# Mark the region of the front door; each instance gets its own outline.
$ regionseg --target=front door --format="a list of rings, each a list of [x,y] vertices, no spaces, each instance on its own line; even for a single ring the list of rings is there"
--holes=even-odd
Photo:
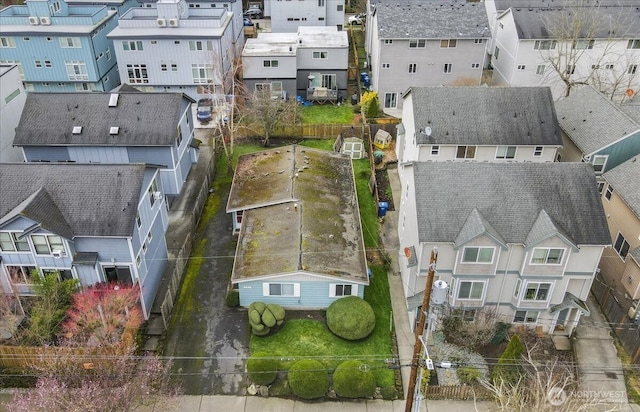
[[[566,309],[562,309],[558,314],[558,317],[556,322],[555,331],[563,331],[566,329],[566,325],[569,312],[570,308],[564,308]]]

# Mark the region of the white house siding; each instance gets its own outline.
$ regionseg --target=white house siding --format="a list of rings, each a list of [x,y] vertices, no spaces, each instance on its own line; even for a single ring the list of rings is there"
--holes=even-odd
[[[287,56],[269,55],[266,54],[261,56],[248,56],[243,57],[243,75],[245,80],[258,79],[280,79],[296,79],[297,71],[296,54]],[[278,61],[278,67],[264,67],[264,61],[272,61],[274,60]]]
[[[21,149],[12,146],[13,140],[15,136],[15,129],[18,125],[20,118],[26,99],[26,94],[22,84],[17,66],[10,66],[0,65],[0,162],[20,162],[24,160]]]
[[[265,16],[270,16],[271,20],[271,30],[275,33],[296,32],[299,26],[334,26],[341,29],[345,21],[344,8],[345,0],[300,0],[296,1],[284,0],[265,0],[264,5],[264,12]]]

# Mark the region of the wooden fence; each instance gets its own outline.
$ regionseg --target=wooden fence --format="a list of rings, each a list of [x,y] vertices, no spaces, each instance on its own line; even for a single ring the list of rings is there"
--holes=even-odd
[[[480,386],[459,385],[445,386],[436,386],[426,385],[425,397],[428,399],[437,400],[443,399],[450,400],[472,400],[476,399],[481,400],[488,400],[493,399],[493,394],[485,388]]]
[[[271,137],[276,138],[299,139],[307,138],[332,139],[341,134],[346,137],[353,136],[363,138],[363,130],[365,126],[362,124],[346,125],[348,124],[305,124],[303,125],[289,125],[275,130]],[[246,127],[239,127],[235,134],[239,136],[255,138],[263,138],[264,134]]]
[[[113,356],[122,355],[126,352],[125,345],[108,348],[63,347],[47,346],[10,346],[2,345],[0,348],[0,367],[5,368],[14,368],[23,369],[28,368],[45,369],[50,368],[51,364],[72,360],[86,366],[86,368],[99,368],[100,363],[112,358]]]

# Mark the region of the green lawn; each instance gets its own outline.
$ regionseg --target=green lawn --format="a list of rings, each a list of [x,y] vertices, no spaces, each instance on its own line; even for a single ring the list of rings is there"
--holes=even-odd
[[[302,107],[300,113],[301,119],[303,124],[351,124],[354,116],[353,107],[349,105],[313,105],[306,107]]]

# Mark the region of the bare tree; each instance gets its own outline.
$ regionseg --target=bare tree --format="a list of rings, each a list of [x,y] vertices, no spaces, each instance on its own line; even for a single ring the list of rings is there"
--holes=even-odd
[[[552,68],[545,74],[547,82],[560,81],[564,88],[564,96],[568,96],[575,85],[591,84],[611,98],[618,96],[632,85],[636,75],[638,59],[629,53],[626,39],[631,31],[637,13],[634,8],[620,6],[610,7],[602,7],[586,0],[566,0],[563,7],[556,9],[552,8],[539,10],[543,25],[548,34],[547,40],[537,40],[534,48],[539,50],[545,64]]]
[[[296,101],[292,99],[272,98],[269,92],[265,93],[255,92],[247,100],[247,105],[245,109],[245,127],[263,135],[263,145],[268,146],[270,139],[276,131],[288,124],[293,124],[297,123],[298,117],[298,106]]]

